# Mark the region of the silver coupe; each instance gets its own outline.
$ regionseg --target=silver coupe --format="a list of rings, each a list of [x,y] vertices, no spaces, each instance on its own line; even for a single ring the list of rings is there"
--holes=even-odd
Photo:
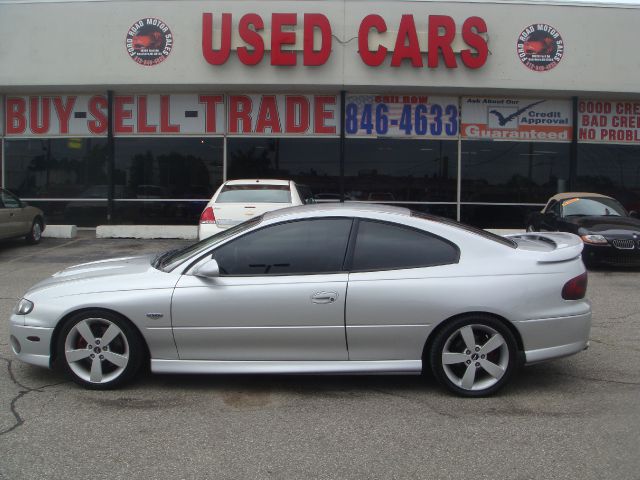
[[[587,347],[591,321],[591,305],[585,298],[587,275],[580,255],[583,247],[580,237],[567,233],[531,233],[505,238],[445,219],[395,207],[351,203],[300,206],[266,213],[185,248],[153,256],[130,257],[87,263],[67,268],[31,288],[18,303],[11,318],[10,343],[19,360],[44,367],[61,366],[76,383],[95,389],[113,388],[133,378],[145,362],[153,373],[418,374],[430,369],[437,380],[454,393],[467,396],[489,395],[506,384],[520,366],[578,353]]]

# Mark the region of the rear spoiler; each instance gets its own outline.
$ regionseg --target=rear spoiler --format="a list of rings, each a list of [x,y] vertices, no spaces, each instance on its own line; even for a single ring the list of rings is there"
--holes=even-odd
[[[531,241],[538,241],[554,247],[553,251],[539,252],[538,263],[552,263],[573,260],[581,255],[584,245],[580,237],[571,233],[557,232],[536,232],[532,233],[505,235],[505,237],[515,240],[521,239]]]

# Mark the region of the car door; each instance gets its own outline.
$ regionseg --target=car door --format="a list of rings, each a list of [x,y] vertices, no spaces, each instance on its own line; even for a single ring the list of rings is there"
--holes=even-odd
[[[450,315],[446,310],[451,286],[455,280],[460,253],[458,247],[449,241],[426,232],[394,223],[360,219],[355,227],[357,234],[353,256],[348,266],[350,270],[345,320],[350,360],[420,360],[427,337],[434,323]]]
[[[344,360],[348,358],[345,335],[344,312],[348,275],[342,269],[352,224],[351,218],[322,218],[300,220],[270,225],[235,238],[207,255],[218,262],[220,275],[212,279],[192,275],[182,275],[175,289],[172,302],[172,322],[175,340],[181,359],[202,360],[316,361],[323,360]]]
[[[2,212],[0,215],[0,220],[2,224],[2,237],[12,237],[27,233],[23,226],[24,221],[22,217],[22,204],[19,199],[5,190],[0,190],[0,201],[3,205]]]

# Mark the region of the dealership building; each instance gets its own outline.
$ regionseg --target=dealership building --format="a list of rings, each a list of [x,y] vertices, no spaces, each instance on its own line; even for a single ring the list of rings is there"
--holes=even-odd
[[[640,9],[635,5],[525,1],[367,1],[363,0],[287,1],[245,0],[219,1],[0,1],[0,117],[2,186],[44,210],[48,222],[91,227],[104,224],[196,224],[206,201],[224,180],[244,178],[284,178],[308,186],[317,198],[402,205],[484,227],[521,228],[528,213],[539,209],[555,192],[586,191],[612,195],[629,209],[640,210],[640,60],[635,50]]]

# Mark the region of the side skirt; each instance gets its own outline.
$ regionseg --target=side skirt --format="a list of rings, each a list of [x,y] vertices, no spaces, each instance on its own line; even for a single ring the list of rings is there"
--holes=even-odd
[[[195,360],[173,360],[151,359],[151,371],[155,373],[249,374],[386,374],[420,374],[422,370],[422,360],[355,361],[217,361]]]

